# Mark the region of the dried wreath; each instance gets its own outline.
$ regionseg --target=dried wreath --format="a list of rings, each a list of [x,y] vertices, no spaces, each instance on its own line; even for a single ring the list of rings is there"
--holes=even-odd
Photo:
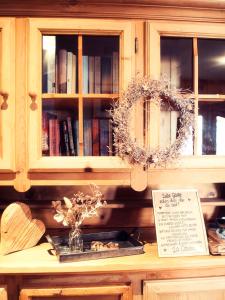
[[[132,164],[140,164],[146,167],[152,164],[155,166],[164,166],[166,163],[171,162],[179,157],[183,145],[187,138],[191,134],[193,127],[194,116],[193,112],[194,108],[194,103],[188,94],[181,91],[174,87],[170,87],[170,83],[166,79],[157,80],[153,80],[147,77],[141,77],[139,76],[132,80],[125,92],[123,92],[119,100],[115,102],[111,111],[112,120],[114,127],[114,144],[116,151],[121,158],[126,158]],[[129,127],[131,112],[131,110],[134,104],[142,98],[155,103],[161,106],[166,103],[171,103],[180,113],[180,125],[175,142],[171,145],[163,149],[158,148],[156,149],[147,149],[140,147],[136,141],[131,137]]]

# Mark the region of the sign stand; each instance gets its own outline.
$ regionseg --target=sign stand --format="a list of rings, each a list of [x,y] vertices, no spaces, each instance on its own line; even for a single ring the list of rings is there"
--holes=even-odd
[[[163,257],[189,256],[198,255],[207,255],[209,254],[207,237],[205,227],[201,206],[197,190],[153,190],[152,192],[154,212],[158,249],[158,256]]]

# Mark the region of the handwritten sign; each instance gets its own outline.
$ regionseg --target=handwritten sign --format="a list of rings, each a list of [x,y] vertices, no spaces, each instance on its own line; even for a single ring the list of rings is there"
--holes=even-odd
[[[199,198],[196,190],[152,190],[154,212],[158,247],[158,253],[160,257],[188,256],[195,255],[209,255],[208,245],[204,221]]]

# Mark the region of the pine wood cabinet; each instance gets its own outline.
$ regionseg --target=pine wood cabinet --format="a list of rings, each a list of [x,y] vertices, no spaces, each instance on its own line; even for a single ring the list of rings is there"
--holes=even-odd
[[[225,277],[213,277],[211,278],[197,278],[169,280],[162,280],[144,281],[144,287],[143,300],[171,300],[175,299],[179,300],[186,299],[196,300],[200,299],[209,300],[214,299],[221,300],[225,300]]]
[[[207,25],[200,23],[177,21],[138,21],[121,19],[43,18],[1,18],[1,75],[1,115],[0,122],[1,130],[0,155],[1,185],[14,185],[18,191],[27,191],[31,185],[87,185],[90,181],[104,185],[131,185],[138,190],[144,189],[149,184],[174,184],[174,177],[179,178],[179,183],[205,183],[224,182],[224,159],[222,138],[223,126],[224,95],[221,82],[215,89],[215,83],[206,85],[210,92],[205,89],[202,77],[202,62],[204,43],[209,43],[208,48],[210,53],[219,54],[211,51],[213,42],[218,45],[225,40],[223,24],[209,23]],[[189,40],[191,44],[191,79],[192,97],[195,103],[195,135],[191,143],[192,153],[183,156],[177,163],[161,168],[150,168],[149,173],[141,168],[133,168],[113,153],[113,128],[110,124],[108,111],[112,103],[127,86],[131,79],[136,73],[147,74],[152,78],[159,78],[166,65],[163,61],[164,44],[176,39]],[[165,114],[154,104],[144,109],[140,103],[135,108],[131,123],[131,132],[140,143],[145,142],[150,147],[161,147],[167,137],[168,127],[164,130],[161,124]],[[174,60],[168,73],[173,74],[173,69],[180,76],[177,70],[182,67]],[[207,143],[207,132],[210,136],[213,145]],[[179,47],[172,43],[179,58]],[[109,88],[107,74],[111,79],[111,85]],[[98,69],[105,76],[96,75]],[[205,127],[204,116],[208,123]],[[100,149],[103,144],[106,149]],[[220,73],[224,73],[221,66]]]
[[[1,172],[8,173],[12,173],[15,169],[15,157],[14,159],[15,151],[15,119],[14,121],[15,113],[15,72],[14,68],[15,62],[15,42],[14,38],[15,26],[15,22],[13,18],[0,18],[0,138],[0,166]]]

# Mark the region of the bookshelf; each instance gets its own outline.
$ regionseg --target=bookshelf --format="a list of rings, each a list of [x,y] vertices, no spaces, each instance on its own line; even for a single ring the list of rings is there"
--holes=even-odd
[[[114,22],[109,20],[57,19],[29,19],[30,36],[29,59],[35,63],[29,64],[29,90],[36,91],[37,97],[36,101],[37,109],[29,112],[28,146],[30,155],[28,169],[32,172],[64,171],[69,172],[90,170],[94,171],[103,170],[112,172],[120,170],[126,172],[129,168],[126,163],[116,156],[113,144],[113,129],[109,112],[115,99],[119,97],[120,91],[126,87],[133,74],[133,65],[134,47],[130,46],[134,42],[132,21],[122,21]],[[35,119],[37,123],[33,124]]]

